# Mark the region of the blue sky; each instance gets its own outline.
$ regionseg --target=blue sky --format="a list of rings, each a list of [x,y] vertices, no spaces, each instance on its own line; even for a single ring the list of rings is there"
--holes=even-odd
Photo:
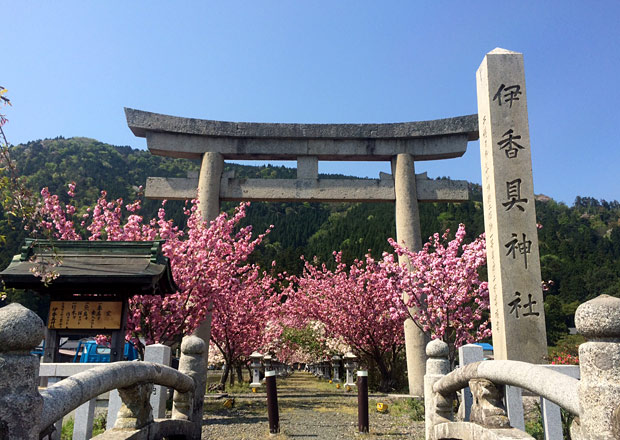
[[[4,128],[12,144],[59,136],[85,136],[116,145],[146,148],[145,139],[135,138],[126,125],[123,106],[187,117],[232,121],[346,123],[418,121],[476,113],[475,73],[485,54],[497,46],[524,53],[535,191],[571,205],[577,195],[620,200],[618,129],[620,122],[620,1],[537,1],[503,2],[491,1],[225,1],[104,1],[2,1],[0,35],[1,58],[0,84],[8,89],[14,106],[6,111],[10,123]],[[464,158],[416,164],[416,172],[428,171],[430,177],[446,176],[480,183],[479,142],[472,142]],[[379,171],[389,171],[388,163],[320,163],[320,171],[378,177]]]

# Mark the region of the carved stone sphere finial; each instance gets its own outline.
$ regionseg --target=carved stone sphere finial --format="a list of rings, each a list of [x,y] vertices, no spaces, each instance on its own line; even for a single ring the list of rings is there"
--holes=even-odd
[[[40,343],[44,336],[44,324],[37,314],[17,303],[13,303],[0,309],[0,351],[4,352],[23,351],[30,351]]]
[[[580,305],[577,309],[575,315],[575,322],[578,332],[589,339],[606,338],[616,338],[620,337],[620,298],[616,298],[608,295],[601,295]]]
[[[192,335],[193,336],[188,336],[183,338],[181,345],[181,352],[188,355],[191,354],[202,354],[206,349],[206,345],[204,341],[200,338]]]
[[[435,339],[427,344],[426,348],[426,352],[427,356],[432,357],[447,358],[449,354],[449,349],[448,344],[443,341],[439,339]]]

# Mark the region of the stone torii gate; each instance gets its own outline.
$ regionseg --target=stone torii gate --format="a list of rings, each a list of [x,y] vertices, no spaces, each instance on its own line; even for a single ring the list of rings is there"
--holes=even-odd
[[[193,199],[198,191],[199,208],[205,219],[212,220],[220,213],[220,201],[366,202],[395,201],[397,241],[412,250],[420,250],[422,246],[418,202],[455,202],[468,200],[467,181],[429,180],[425,174],[415,175],[414,161],[449,159],[462,156],[466,152],[467,143],[478,139],[478,115],[471,115],[431,121],[379,124],[309,124],[241,123],[194,119],[170,116],[125,108],[128,126],[136,136],[146,138],[149,151],[155,155],[201,160],[199,177],[177,178],[147,178],[146,197],[158,199]],[[297,160],[297,179],[242,179],[223,172],[224,160]],[[391,161],[392,175],[381,173],[380,179],[318,179],[318,160],[331,161]],[[425,336],[412,321],[404,323],[410,395],[422,396],[425,365]],[[209,341],[210,319],[197,330],[198,336]]]

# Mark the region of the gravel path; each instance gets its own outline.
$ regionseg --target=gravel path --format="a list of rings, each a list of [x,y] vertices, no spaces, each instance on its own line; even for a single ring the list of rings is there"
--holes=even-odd
[[[298,372],[286,379],[278,379],[278,397],[281,434],[269,437],[265,391],[254,394],[235,395],[235,406],[231,409],[224,408],[224,399],[216,400],[208,397],[205,407],[205,423],[202,437],[209,439],[260,439],[264,438],[279,439],[372,439],[378,438],[393,439],[424,439],[424,422],[414,422],[406,415],[391,413],[378,413],[375,409],[377,400],[391,405],[394,400],[384,396],[371,396],[369,404],[370,410],[370,435],[364,436],[357,435],[357,399],[354,393],[346,393],[342,390],[317,379],[308,373]]]

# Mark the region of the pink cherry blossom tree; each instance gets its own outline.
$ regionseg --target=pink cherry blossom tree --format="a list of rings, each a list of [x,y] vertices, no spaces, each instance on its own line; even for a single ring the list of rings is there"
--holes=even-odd
[[[220,290],[213,295],[213,310],[211,329],[211,339],[223,355],[225,362],[225,370],[219,383],[224,387],[232,368],[236,369],[238,380],[242,380],[242,369],[249,359],[251,353],[268,344],[271,333],[266,330],[267,324],[279,306],[279,298],[274,289],[275,279],[255,265],[239,267],[239,272],[226,291]],[[234,384],[234,374],[230,374],[230,383]]]
[[[434,339],[441,339],[450,346],[450,360],[454,360],[457,348],[464,344],[470,343],[490,337],[491,331],[488,315],[489,305],[488,283],[480,279],[480,272],[486,263],[486,252],[484,234],[469,244],[464,244],[465,226],[461,223],[453,240],[448,241],[449,230],[441,236],[436,232],[419,252],[412,252],[391,239],[389,241],[398,255],[406,256],[412,266],[410,271],[405,264],[399,265],[392,257],[385,255],[381,266],[397,280],[397,289],[407,297],[406,305],[411,317],[418,327]]]
[[[334,253],[336,268],[333,272],[324,265],[311,264],[306,260],[303,274],[299,277],[289,277],[290,284],[285,293],[288,298],[284,306],[288,314],[297,317],[297,326],[301,328],[311,321],[318,321],[323,324],[327,336],[341,340],[362,358],[369,362],[374,362],[381,374],[380,389],[385,392],[395,385],[393,374],[398,355],[404,345],[403,324],[408,313],[403,306],[397,286],[396,278],[387,273],[384,267],[368,255],[362,260],[357,260],[349,266],[343,263],[341,253]]]

